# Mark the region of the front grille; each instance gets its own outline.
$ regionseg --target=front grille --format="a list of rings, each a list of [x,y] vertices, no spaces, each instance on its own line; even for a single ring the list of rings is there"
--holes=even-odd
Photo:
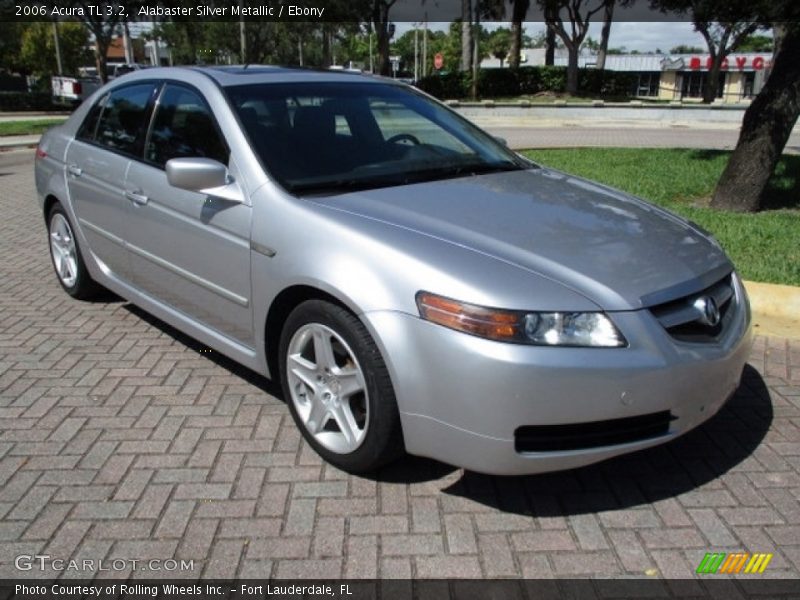
[[[727,328],[733,316],[736,297],[732,274],[703,290],[666,303],[654,306],[649,309],[654,316],[664,328],[672,337],[680,341],[694,343],[705,343],[716,342]],[[719,310],[720,320],[717,325],[711,326],[703,322],[701,314],[695,306],[695,302],[702,297],[709,297],[714,299]]]
[[[529,452],[545,452],[578,450],[636,442],[658,437],[668,433],[670,422],[676,418],[668,410],[655,413],[610,420],[559,425],[523,426],[515,430],[515,450],[520,453]]]

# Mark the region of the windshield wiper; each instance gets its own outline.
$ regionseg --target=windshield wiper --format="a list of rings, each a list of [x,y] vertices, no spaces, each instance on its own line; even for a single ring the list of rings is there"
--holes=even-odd
[[[410,172],[406,175],[408,183],[415,182],[430,181],[463,176],[522,170],[523,166],[510,162],[489,163],[479,162],[471,162],[469,163],[453,164],[436,167]]]
[[[295,184],[290,184],[289,188],[292,193],[300,195],[321,194],[332,194],[425,182],[462,176],[522,170],[523,166],[510,162],[489,163],[477,162],[454,164],[418,170],[396,172],[379,176],[358,178],[341,178],[330,180],[299,182]]]
[[[315,181],[293,184],[288,185],[290,192],[300,195],[336,193],[342,193],[395,185],[400,185],[405,183],[404,178],[401,174],[389,177],[371,178],[343,178],[331,180]]]

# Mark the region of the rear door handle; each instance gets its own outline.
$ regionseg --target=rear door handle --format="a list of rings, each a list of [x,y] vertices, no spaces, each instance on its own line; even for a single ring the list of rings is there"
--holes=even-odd
[[[75,177],[80,177],[82,174],[82,169],[77,166],[78,165],[73,164],[68,166],[68,172]]]
[[[125,191],[125,197],[129,200],[138,205],[146,205],[150,199],[147,196],[137,192],[129,191]]]

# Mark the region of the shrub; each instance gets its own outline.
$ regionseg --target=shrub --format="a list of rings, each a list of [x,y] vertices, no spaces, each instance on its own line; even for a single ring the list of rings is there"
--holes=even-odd
[[[517,96],[520,92],[520,88],[517,71],[509,69],[482,69],[479,74],[479,95],[490,97]]]
[[[465,73],[456,71],[442,74],[437,74],[431,75],[420,80],[417,85],[422,90],[440,99],[456,99],[466,97],[469,93],[469,81]]]
[[[51,94],[43,92],[0,92],[0,111],[45,111],[60,108],[53,105]]]
[[[567,71],[566,67],[556,66],[541,66],[537,67],[540,72],[540,91],[544,91],[558,93],[562,93],[566,91],[566,75]]]
[[[533,95],[540,92],[542,88],[542,67],[522,67],[517,71],[517,75],[519,90],[519,94],[526,95]]]
[[[479,74],[479,96],[489,98],[536,94],[540,92],[565,93],[566,89],[566,67],[558,66],[538,66],[534,67],[523,67],[517,70],[505,69],[482,69]],[[578,79],[579,93],[583,95],[623,97],[631,95],[636,81],[635,74],[626,72],[602,71],[594,69],[580,69]],[[464,98],[470,95],[471,74],[463,72],[452,72],[440,75],[433,75],[420,80],[417,86],[439,99],[455,99]]]

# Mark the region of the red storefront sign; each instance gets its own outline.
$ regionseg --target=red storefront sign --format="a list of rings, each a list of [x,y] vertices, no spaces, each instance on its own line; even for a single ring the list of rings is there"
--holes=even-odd
[[[761,56],[752,57],[736,55],[732,57],[736,69],[742,71],[749,65],[752,69],[758,71],[771,66],[770,61]],[[712,60],[711,56],[705,57],[692,56],[689,61],[689,68],[692,70],[700,70],[703,66],[707,69],[710,69],[712,65]],[[729,67],[729,58],[724,58],[721,64],[721,69],[726,71]]]

